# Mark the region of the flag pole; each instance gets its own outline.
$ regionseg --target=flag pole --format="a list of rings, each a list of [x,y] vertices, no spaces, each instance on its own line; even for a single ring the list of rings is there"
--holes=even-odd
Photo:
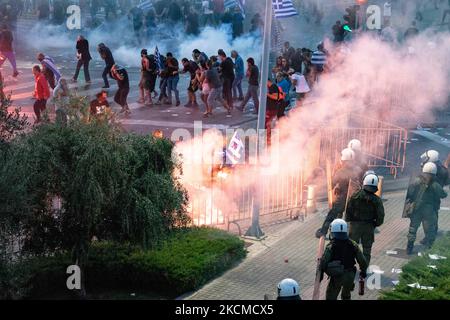
[[[257,174],[259,174],[258,166],[259,164],[259,159],[262,148],[266,143],[260,139],[266,139],[265,122],[267,95],[267,80],[269,76],[270,53],[271,41],[272,17],[272,0],[266,0],[265,18],[263,40],[263,49],[261,66],[260,89],[259,99],[260,103],[257,122],[256,161],[255,165]],[[262,191],[260,187],[261,183],[258,181],[256,186],[253,191],[252,220],[252,224],[245,234],[245,236],[257,238],[258,239],[265,235],[264,234],[260,227],[259,221],[260,209],[260,203]]]

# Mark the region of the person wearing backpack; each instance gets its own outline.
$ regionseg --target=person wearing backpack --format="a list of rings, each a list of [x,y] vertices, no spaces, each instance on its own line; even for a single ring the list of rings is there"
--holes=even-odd
[[[358,244],[348,238],[348,227],[346,222],[341,219],[335,219],[331,224],[330,230],[332,237],[331,241],[327,246],[321,259],[320,264],[321,275],[320,279],[322,282],[325,273],[329,276],[329,281],[326,292],[326,300],[337,300],[340,292],[342,300],[351,300],[351,293],[355,288],[356,263],[358,263],[360,270],[360,279],[365,279],[367,275],[367,270],[368,264]]]
[[[267,82],[268,91],[267,94],[267,102],[265,120],[265,128],[267,135],[267,146],[270,147],[271,143],[271,138],[272,120],[277,117],[281,104],[285,100],[285,95],[281,87],[280,87],[269,78]]]
[[[425,235],[423,242],[427,247],[431,247],[435,240],[436,236],[436,226],[438,213],[440,206],[441,199],[445,198],[447,194],[436,180],[437,168],[436,164],[432,162],[426,162],[422,169],[422,174],[418,177],[409,185],[406,198],[406,202],[404,216],[410,218],[410,222],[409,231],[407,237],[408,241],[406,250],[408,255],[412,255],[418,229],[422,223]]]

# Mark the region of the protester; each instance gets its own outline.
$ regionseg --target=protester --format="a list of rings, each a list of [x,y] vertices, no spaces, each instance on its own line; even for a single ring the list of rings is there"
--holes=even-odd
[[[127,100],[130,88],[128,74],[125,68],[121,67],[116,64],[112,67],[111,71],[114,79],[116,79],[118,86],[118,90],[113,100],[120,105],[122,109],[119,113],[124,113],[128,116],[131,112],[128,105]]]
[[[286,59],[289,64],[291,61],[292,56],[295,54],[295,49],[291,46],[289,42],[285,42],[284,45],[284,46],[281,52],[281,56]]]
[[[244,77],[245,70],[244,69],[244,62],[242,58],[235,49],[234,51],[231,51],[231,56],[234,60],[235,79],[234,80],[232,85],[233,95],[233,99],[241,101],[244,100],[243,92],[242,87],[242,81]]]
[[[272,74],[275,75],[280,72],[282,71],[283,63],[283,56],[278,56],[276,60],[275,65],[272,69]]]
[[[207,106],[208,108],[204,116],[211,116],[213,107],[216,101],[220,101],[229,115],[231,110],[228,104],[222,97],[220,87],[221,87],[221,83],[220,79],[219,74],[216,68],[214,68],[212,60],[207,62],[208,69],[205,74],[205,81],[208,85],[209,90],[209,94],[207,100]]]
[[[8,59],[13,69],[13,77],[18,77],[19,73],[17,69],[16,59],[13,47],[13,42],[14,40],[12,32],[9,29],[7,24],[3,24],[0,34],[0,66],[1,68],[7,58]]]
[[[267,141],[267,146],[270,147],[271,145],[271,140],[272,122],[277,116],[280,109],[280,105],[285,97],[284,93],[280,87],[270,79],[268,79],[267,84],[268,89],[267,96],[267,102],[265,120],[265,126]]]
[[[196,80],[198,84],[200,91],[201,100],[204,102],[205,106],[205,110],[204,117],[207,117],[209,113],[209,109],[207,101],[210,92],[209,85],[205,79],[206,77],[207,66],[206,63],[202,63],[196,72]]]
[[[295,53],[291,58],[291,68],[293,69],[293,73],[302,73],[302,67],[304,59],[301,48],[297,48],[299,49],[296,49]]]
[[[155,87],[156,81],[156,77],[157,67],[154,58],[149,57],[146,48],[141,51],[141,77],[139,85],[140,94],[140,98],[137,102],[141,104],[146,104],[147,99],[148,97],[148,105],[153,105],[151,94]]]
[[[179,95],[179,91],[177,87],[179,80],[179,64],[178,60],[174,57],[173,58],[173,54],[169,52],[166,56],[167,56],[167,60],[166,60],[168,75],[167,81],[168,93],[168,100],[169,104],[172,104],[172,92],[174,92],[176,104],[177,107],[181,104]]]
[[[56,87],[56,83],[58,82],[61,77],[61,75],[53,60],[48,56],[44,55],[43,53],[39,53],[37,57],[37,60],[41,62],[41,68],[42,72],[45,76],[49,84],[50,88],[54,89]]]
[[[219,49],[218,52],[219,59],[221,60],[220,71],[221,78],[223,82],[223,96],[227,103],[229,110],[233,109],[232,85],[235,78],[234,69],[234,65],[232,59],[226,55],[226,53],[221,49]]]
[[[105,91],[101,91],[96,95],[96,99],[90,102],[90,112],[91,118],[93,118],[99,120],[105,120],[111,113],[111,109],[107,99],[108,93]]]
[[[285,73],[288,74],[292,74],[296,71],[290,66],[288,59],[287,59],[283,57],[281,63],[282,61],[281,67],[279,72]]]
[[[334,42],[338,43],[344,41],[345,34],[345,30],[344,30],[340,20],[338,20],[333,27],[332,30],[334,38]]]
[[[115,63],[115,61],[111,51],[104,43],[100,43],[98,46],[98,51],[100,55],[100,56],[105,62],[105,67],[103,71],[102,76],[104,83],[103,89],[106,89],[110,87],[108,79],[108,74],[111,78],[111,71],[112,67]]]
[[[32,68],[32,72],[35,78],[35,85],[34,96],[36,100],[33,107],[36,117],[36,124],[41,122],[41,113],[46,109],[46,105],[47,101],[50,97],[50,91],[47,80],[46,81],[45,75],[41,72],[41,68],[37,65]]]
[[[56,117],[56,122],[65,123],[67,122],[67,116],[64,108],[68,106],[70,101],[70,92],[68,84],[66,79],[60,78],[57,85],[53,91],[52,101],[54,106]]]
[[[323,43],[320,43],[317,48],[317,49],[312,55],[311,60],[313,76],[313,80],[314,82],[318,81],[319,75],[324,72],[326,65],[327,61],[327,57],[325,49]]]
[[[167,63],[167,59],[164,55],[159,55],[159,63],[155,54],[154,58],[157,65],[157,75],[159,76],[160,80],[159,86],[160,92],[158,99],[158,101],[154,104],[157,105],[168,104],[168,96],[167,92],[168,86],[168,78],[169,76]],[[157,96],[157,92],[154,92],[155,97]]]
[[[182,58],[182,62],[184,69],[180,72],[183,73],[189,73],[190,75],[190,82],[187,91],[188,91],[188,95],[189,101],[185,106],[186,107],[198,107],[198,104],[196,98],[196,92],[199,88],[199,84],[197,80],[196,79],[196,72],[199,67],[198,66],[195,62],[186,58]]]
[[[250,57],[247,60],[247,68],[246,75],[248,79],[248,87],[247,92],[243,101],[240,107],[238,107],[238,110],[244,111],[245,108],[251,97],[254,103],[254,113],[258,114],[259,106],[259,99],[258,95],[259,81],[259,70],[255,63],[254,59]]]
[[[306,80],[305,76],[300,73],[297,72],[290,76],[292,77],[291,78],[292,84],[295,88],[296,96],[296,107],[300,107],[302,102],[304,99],[306,94],[310,92],[311,91],[309,86]]]
[[[89,70],[89,66],[90,60],[92,60],[89,49],[89,42],[81,35],[79,35],[77,39],[76,47],[77,53],[77,57],[78,61],[75,74],[72,80],[73,82],[77,82],[77,81],[81,67],[83,66],[84,70],[84,74],[86,83],[89,84],[91,83],[90,78]]]
[[[276,78],[277,82],[277,84],[282,90],[284,94],[284,99],[280,102],[278,110],[277,118],[279,119],[285,116],[285,111],[288,106],[289,106],[290,102],[290,98],[289,94],[291,89],[292,84],[291,84],[288,73],[281,72],[279,73],[278,73]]]

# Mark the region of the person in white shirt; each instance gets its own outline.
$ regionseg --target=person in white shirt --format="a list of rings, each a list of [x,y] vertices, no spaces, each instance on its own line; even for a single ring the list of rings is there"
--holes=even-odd
[[[297,72],[290,76],[292,83],[295,88],[296,96],[296,107],[300,107],[302,101],[305,97],[306,93],[309,93],[311,90],[307,82],[305,76]]]

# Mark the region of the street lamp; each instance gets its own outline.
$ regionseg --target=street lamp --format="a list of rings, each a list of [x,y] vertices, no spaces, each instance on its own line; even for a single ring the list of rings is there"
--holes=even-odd
[[[257,131],[257,144],[256,151],[257,149],[256,174],[259,175],[260,171],[258,170],[260,153],[260,149],[264,142],[259,139],[264,139],[265,135],[260,134],[265,128],[266,103],[267,101],[267,87],[266,83],[269,76],[269,66],[270,44],[271,38],[272,16],[272,0],[266,0],[266,7],[264,28],[263,49],[260,84],[260,104],[258,112]],[[253,190],[252,220],[252,224],[245,234],[245,236],[259,239],[264,236],[264,234],[259,225],[260,205],[262,190],[262,183],[257,183]]]

